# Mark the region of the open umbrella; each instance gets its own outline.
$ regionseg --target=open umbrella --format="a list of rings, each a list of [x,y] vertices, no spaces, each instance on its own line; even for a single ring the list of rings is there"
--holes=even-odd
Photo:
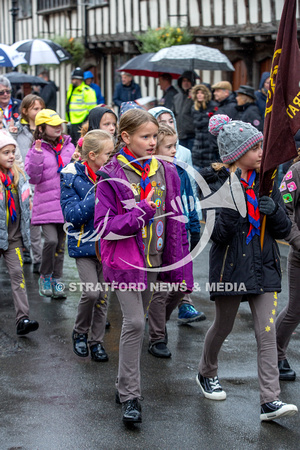
[[[150,62],[151,58],[156,54],[154,53],[145,53],[134,57],[117,69],[117,72],[125,71],[133,75],[141,76],[152,77],[158,78],[162,73],[170,73],[174,79],[178,79],[185,69],[181,69],[183,68],[169,67],[164,64]]]
[[[50,40],[44,39],[30,39],[16,42],[11,47],[20,52],[24,57],[29,65],[48,64],[59,64],[64,61],[71,59],[71,55],[64,49],[59,45],[55,43]]]
[[[161,49],[151,58],[150,62],[164,64],[169,67],[183,68],[186,70],[192,70],[196,69],[203,70],[216,70],[233,71],[235,70],[229,59],[217,49],[195,44],[173,46]]]
[[[7,78],[8,78],[11,84],[16,84],[20,85],[26,83],[36,85],[45,85],[49,83],[43,79],[43,78],[22,73],[16,72],[10,72],[3,75]]]
[[[27,62],[24,58],[22,54],[19,53],[19,52],[8,45],[4,44],[0,44],[0,67],[15,67],[20,64],[27,64]]]

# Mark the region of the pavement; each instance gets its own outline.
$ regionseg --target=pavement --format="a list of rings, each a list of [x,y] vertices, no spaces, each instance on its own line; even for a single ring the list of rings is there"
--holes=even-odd
[[[15,327],[15,316],[7,271],[1,257],[0,265],[0,450],[94,450],[99,449],[194,450],[300,449],[300,415],[271,422],[260,423],[259,417],[260,411],[256,359],[256,345],[249,306],[245,303],[241,304],[233,331],[223,345],[219,358],[219,378],[227,395],[226,401],[212,401],[204,398],[195,381],[205,333],[213,321],[214,307],[205,288],[208,280],[208,245],[196,259],[194,265],[195,280],[200,287],[192,296],[196,307],[206,314],[208,320],[190,325],[178,326],[176,310],[168,324],[169,346],[173,357],[168,360],[157,359],[147,352],[148,341],[146,328],[141,360],[143,403],[143,423],[131,429],[125,427],[121,420],[121,408],[114,400],[121,318],[120,308],[115,296],[111,298],[108,311],[111,327],[106,333],[104,345],[110,360],[104,364],[77,357],[73,352],[71,338],[80,292],[69,292],[67,300],[53,300],[40,297],[38,293],[38,276],[32,273],[32,265],[25,265],[25,274],[32,318],[40,322],[40,330],[23,337],[17,337]],[[300,336],[297,328],[291,340],[287,357],[299,376],[295,382],[281,383],[283,401],[295,403],[300,410],[300,375],[299,352]],[[288,246],[280,242],[283,273],[283,291],[279,296],[279,311],[287,300],[287,286],[286,263]],[[64,283],[68,285],[79,280],[74,260],[66,255],[64,267]]]

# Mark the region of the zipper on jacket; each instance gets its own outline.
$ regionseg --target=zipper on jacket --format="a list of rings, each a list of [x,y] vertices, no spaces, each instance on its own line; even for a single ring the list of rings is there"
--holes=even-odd
[[[223,260],[221,271],[220,277],[220,281],[222,282],[225,266],[225,264],[229,248],[229,245],[227,245],[227,246]]]
[[[83,234],[84,232],[84,225],[82,225],[80,231],[79,238],[77,243],[77,247],[81,246],[80,245],[80,242]]]

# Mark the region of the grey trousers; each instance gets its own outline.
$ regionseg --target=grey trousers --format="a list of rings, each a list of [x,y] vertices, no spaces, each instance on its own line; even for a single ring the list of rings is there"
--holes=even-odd
[[[277,342],[278,358],[279,361],[286,359],[286,351],[292,334],[300,322],[300,260],[293,251],[291,248],[288,257],[288,269],[289,291],[289,300],[287,305],[280,313],[277,318],[276,323]]]
[[[19,247],[5,251],[1,251],[0,254],[4,256],[5,262],[10,276],[12,293],[14,303],[14,307],[16,312],[16,325],[23,318],[29,318],[29,307],[24,275],[23,268],[22,249]]]
[[[38,225],[34,225],[30,224],[30,231],[31,247],[33,258],[33,263],[41,263],[42,257],[42,250],[41,231],[41,227]]]
[[[116,293],[121,307],[123,318],[119,349],[119,361],[118,374],[116,383],[116,387],[119,392],[120,398],[122,403],[130,399],[141,397],[140,357],[144,334],[146,312],[152,296],[149,286],[151,282],[155,283],[157,276],[157,272],[147,272],[148,285],[148,289],[142,292],[132,291],[127,291],[123,292],[117,289]]]
[[[93,345],[97,343],[103,343],[106,322],[107,310],[107,293],[102,291],[97,288],[97,283],[104,283],[104,281],[101,264],[96,257],[85,257],[83,258],[76,258],[76,263],[80,279],[83,284],[82,294],[79,302],[76,320],[75,321],[74,330],[78,333],[90,333],[89,338],[89,344]]]
[[[277,293],[266,293],[261,295],[248,295],[247,299],[249,303],[252,314],[257,344],[257,353],[258,375],[260,394],[260,400],[261,404],[277,400],[280,393],[279,378],[277,359],[275,320],[277,301]],[[216,377],[218,368],[218,354],[224,341],[232,329],[242,296],[220,296],[215,298],[215,305],[216,313],[214,322],[206,334],[203,351],[199,365],[199,372],[206,377]]]
[[[42,227],[44,238],[44,243],[42,253],[42,260],[40,270],[40,274],[44,276],[47,275],[52,275],[53,278],[58,279],[62,277],[63,269],[64,256],[65,246],[65,234],[62,223],[51,223],[42,225]]]
[[[151,343],[161,340],[165,340],[165,331],[166,323],[170,318],[171,314],[186,294],[183,292],[179,292],[174,291],[166,292],[157,291],[153,293],[151,302],[149,308],[148,317],[149,339]]]

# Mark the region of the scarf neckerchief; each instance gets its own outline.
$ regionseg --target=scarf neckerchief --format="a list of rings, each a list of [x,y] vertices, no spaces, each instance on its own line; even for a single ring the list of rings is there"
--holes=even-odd
[[[141,200],[145,199],[151,190],[152,186],[151,187],[151,182],[148,176],[150,169],[150,164],[152,159],[151,157],[147,160],[142,165],[140,161],[137,161],[137,159],[130,150],[126,147],[125,147],[121,149],[120,154],[124,156],[133,167],[137,169],[141,172],[141,177],[140,188],[141,186],[140,200]]]
[[[5,110],[2,108],[1,107],[3,114],[3,116],[7,123],[11,118],[12,116],[12,104],[9,104],[8,107],[8,116],[5,115]]]
[[[55,153],[56,159],[58,164],[58,168],[57,172],[59,173],[63,169],[64,165],[63,161],[60,154],[61,154],[61,150],[63,145],[63,137],[61,136],[60,135],[59,140],[58,144],[54,147],[53,145],[52,147]]]
[[[1,181],[5,188],[6,198],[7,223],[8,225],[9,215],[11,218],[11,222],[15,222],[17,218],[17,212],[16,214],[15,204],[13,196],[11,192],[11,190],[13,186],[12,182],[13,180],[13,172],[9,171],[7,175],[6,175],[1,171],[0,170],[0,175]]]
[[[97,177],[96,173],[92,170],[86,161],[85,160],[82,164],[86,166],[85,172],[88,177],[92,182],[94,184],[95,184]]]
[[[248,219],[250,223],[250,227],[246,239],[246,243],[249,244],[255,234],[260,235],[260,215],[258,206],[258,202],[253,188],[256,176],[255,170],[251,170],[253,171],[248,171],[248,180],[241,179],[241,182],[245,189],[246,190],[247,202]]]

